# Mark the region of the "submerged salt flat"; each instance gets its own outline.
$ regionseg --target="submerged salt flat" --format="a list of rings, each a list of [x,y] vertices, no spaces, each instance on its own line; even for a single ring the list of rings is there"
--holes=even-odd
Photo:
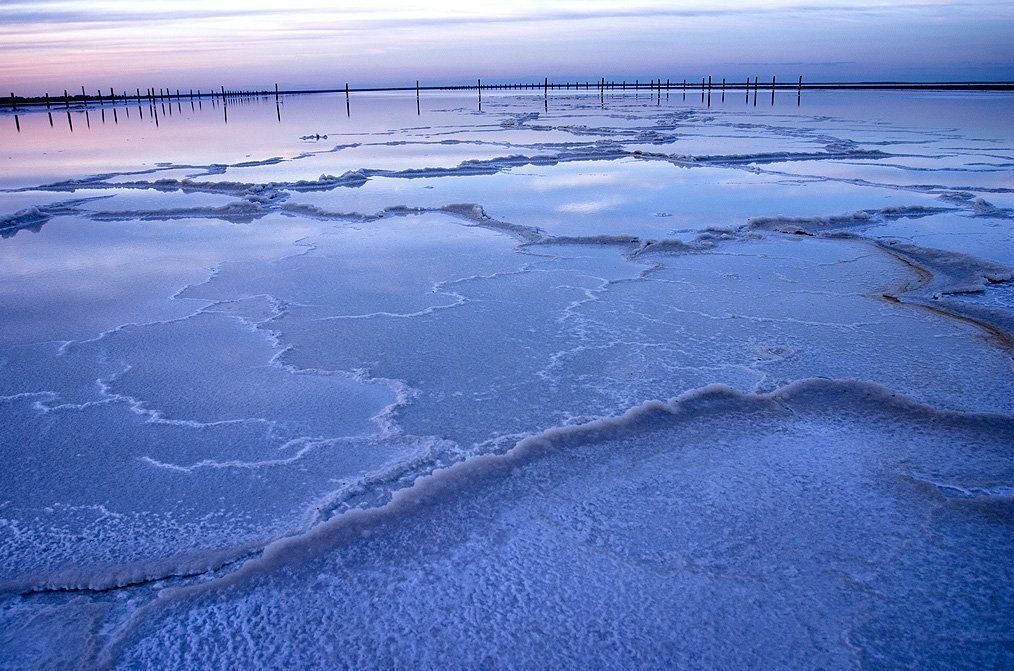
[[[772,107],[733,94],[707,102],[672,93],[485,94],[482,103],[455,95],[402,96],[307,97],[141,107],[30,114],[0,131],[7,154],[0,175],[0,455],[0,668],[109,668],[486,666],[604,668],[674,664],[697,668],[1003,667],[1010,664],[1011,439],[1014,405],[1011,137],[1009,95],[842,93],[779,96]]]

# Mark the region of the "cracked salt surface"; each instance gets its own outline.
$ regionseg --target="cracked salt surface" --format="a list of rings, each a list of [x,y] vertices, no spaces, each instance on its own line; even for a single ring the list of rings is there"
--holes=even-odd
[[[229,108],[188,104],[109,125],[74,111],[74,132],[49,129],[44,113],[22,118],[23,135],[0,131],[24,171],[3,170],[0,193],[0,454],[0,668],[482,666],[613,668],[673,664],[695,667],[1007,667],[1014,596],[1009,568],[1014,314],[1010,243],[1009,96],[815,94],[799,107],[752,108],[734,95],[710,109],[677,96],[559,94],[548,101],[522,92],[475,101],[432,95],[421,114],[399,96],[363,96],[349,118],[333,96],[287,98],[279,123],[273,103]]]

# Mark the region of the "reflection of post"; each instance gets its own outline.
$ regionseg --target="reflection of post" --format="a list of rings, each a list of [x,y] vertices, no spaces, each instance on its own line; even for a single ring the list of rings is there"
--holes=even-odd
[[[17,114],[15,114],[14,117],[16,125],[17,132],[19,133],[21,132],[19,118]]]
[[[67,114],[67,118],[70,131],[71,132],[73,133],[73,127],[71,114],[68,110],[66,113]]]

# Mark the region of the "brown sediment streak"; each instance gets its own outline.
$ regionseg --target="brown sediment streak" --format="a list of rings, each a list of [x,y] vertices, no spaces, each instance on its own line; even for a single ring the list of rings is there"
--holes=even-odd
[[[879,244],[873,243],[876,247],[909,267],[919,276],[918,285],[914,287],[906,286],[902,288],[902,293],[908,292],[927,284],[933,279],[933,273],[928,269],[916,263],[904,255],[892,249]],[[902,302],[895,297],[895,302]]]
[[[1014,354],[1014,335],[1002,327],[984,320],[936,305],[915,301],[906,301],[898,300],[899,303],[921,307],[933,313],[967,323],[987,332],[989,339],[1006,352]]]
[[[980,318],[965,314],[957,310],[933,304],[927,301],[907,299],[888,293],[882,293],[881,298],[891,303],[908,305],[922,308],[937,315],[966,323],[986,332],[990,340],[1008,353],[1014,353],[1014,335],[1001,326]],[[899,293],[908,293],[931,283],[935,273],[903,254],[883,245],[872,243],[878,248],[912,269],[919,277],[917,286],[904,286]],[[1002,282],[986,278],[990,284],[1001,284]]]

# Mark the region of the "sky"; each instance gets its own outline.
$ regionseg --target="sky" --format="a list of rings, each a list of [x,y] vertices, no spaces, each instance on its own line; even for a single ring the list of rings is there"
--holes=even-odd
[[[690,0],[607,2],[600,0],[429,0],[175,0],[171,2],[128,0],[0,0],[0,91],[32,96],[46,91],[150,88],[271,88],[277,81],[283,89],[406,84],[504,80],[647,79],[699,80],[701,76],[794,80],[802,75],[807,81],[936,80],[1014,80],[1014,1],[968,0]]]

